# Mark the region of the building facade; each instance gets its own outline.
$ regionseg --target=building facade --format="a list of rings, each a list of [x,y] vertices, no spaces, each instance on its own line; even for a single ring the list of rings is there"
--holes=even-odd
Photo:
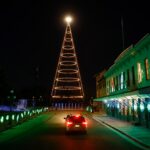
[[[106,86],[99,85],[96,89],[97,91],[97,98],[93,101],[102,101],[105,109],[108,114],[118,118],[127,120],[128,121],[132,121],[132,122],[150,127],[150,35],[148,34],[147,34],[138,42],[134,45],[129,46],[129,47],[122,52],[116,59],[111,67],[103,74],[104,78],[103,80],[107,84],[102,84]],[[99,94],[98,95],[99,91],[104,91],[105,88],[106,94],[107,95],[103,95]],[[97,82],[97,83],[101,80],[95,82]]]
[[[96,78],[96,98],[106,96],[106,81],[104,75],[106,71],[107,70],[103,70],[103,71],[99,73],[95,76]]]

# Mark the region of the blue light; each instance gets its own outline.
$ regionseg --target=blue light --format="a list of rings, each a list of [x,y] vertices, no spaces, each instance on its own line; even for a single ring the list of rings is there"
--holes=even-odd
[[[143,111],[144,111],[144,104],[140,104],[140,110]]]
[[[147,106],[148,111],[150,111],[150,102]]]
[[[137,109],[137,105],[135,103],[134,108],[135,112]]]
[[[118,110],[120,107],[119,102],[117,105]]]

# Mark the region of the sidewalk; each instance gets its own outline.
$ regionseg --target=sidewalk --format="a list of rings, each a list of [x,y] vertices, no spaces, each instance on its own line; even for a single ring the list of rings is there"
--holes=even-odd
[[[105,114],[93,113],[92,115],[93,119],[97,120],[95,121],[101,122],[106,125],[121,133],[125,135],[129,138],[133,140],[142,146],[146,147],[144,148],[149,148],[150,150],[150,129],[148,129],[145,127],[140,126],[136,126],[128,122],[124,121],[111,117],[110,117]]]

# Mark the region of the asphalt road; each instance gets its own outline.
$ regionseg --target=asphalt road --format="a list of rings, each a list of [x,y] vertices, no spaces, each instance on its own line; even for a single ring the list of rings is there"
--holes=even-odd
[[[0,133],[0,149],[19,150],[140,150],[140,148],[139,148],[131,142],[127,140],[112,130],[103,125],[89,117],[84,114],[86,117],[88,123],[88,127],[87,134],[79,134],[81,133],[66,135],[65,132],[65,126],[64,122],[65,122],[64,118],[68,112],[66,111],[52,111],[54,112],[49,112],[41,115],[24,123],[10,129],[6,131]],[[75,112],[68,111],[70,112],[68,113],[75,113]],[[82,112],[78,112],[76,113],[81,113]]]

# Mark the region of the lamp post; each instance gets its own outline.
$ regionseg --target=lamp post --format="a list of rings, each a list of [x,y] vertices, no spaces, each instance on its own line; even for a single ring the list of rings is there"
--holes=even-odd
[[[16,95],[14,95],[14,90],[12,89],[11,88],[9,96],[7,97],[9,101],[10,107],[10,111],[11,113],[12,109],[14,99],[16,99]]]
[[[32,107],[35,107],[35,96],[32,96]]]

